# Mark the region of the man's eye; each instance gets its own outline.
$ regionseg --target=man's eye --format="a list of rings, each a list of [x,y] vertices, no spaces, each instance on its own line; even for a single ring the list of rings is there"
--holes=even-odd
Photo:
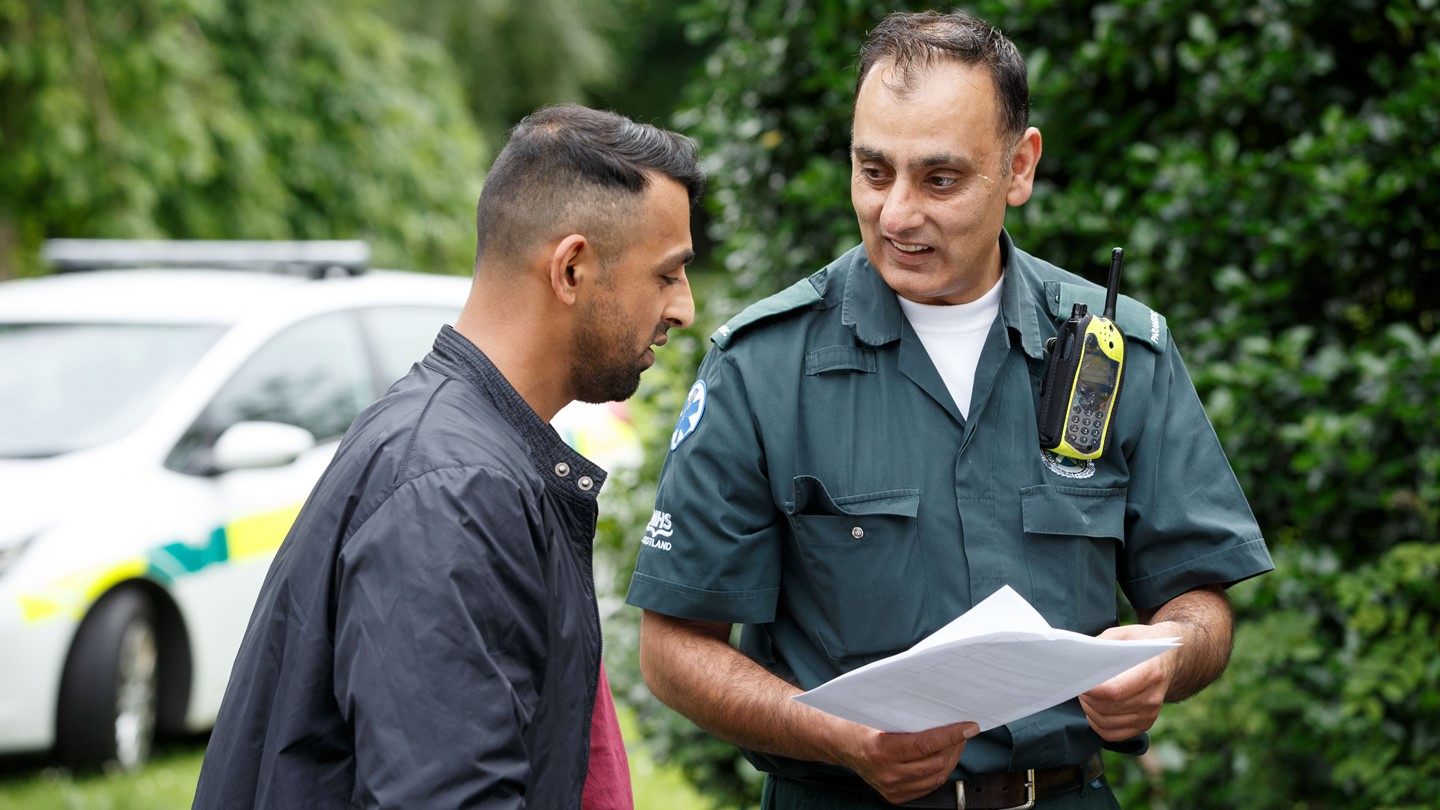
[[[945,176],[937,176],[931,178],[931,184],[939,188],[948,188],[953,186],[959,182],[958,178]]]
[[[871,167],[862,167],[860,170],[861,175],[868,181],[880,181],[884,179],[885,173],[879,169]]]

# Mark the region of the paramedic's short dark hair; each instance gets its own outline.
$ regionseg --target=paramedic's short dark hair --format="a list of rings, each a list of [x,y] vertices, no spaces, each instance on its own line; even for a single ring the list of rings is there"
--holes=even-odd
[[[887,86],[899,96],[910,90],[918,73],[938,59],[949,59],[966,65],[986,67],[995,85],[999,112],[998,131],[1009,141],[1017,140],[1027,128],[1030,103],[1026,65],[1016,46],[997,29],[982,20],[958,11],[945,14],[929,11],[920,13],[891,13],[871,32],[862,46],[856,86],[856,97],[876,64],[892,61],[896,69]]]

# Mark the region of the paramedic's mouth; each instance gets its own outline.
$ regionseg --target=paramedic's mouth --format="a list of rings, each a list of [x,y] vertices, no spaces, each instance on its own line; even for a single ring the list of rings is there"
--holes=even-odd
[[[934,252],[934,248],[924,245],[901,242],[887,237],[887,241],[896,251],[905,256],[920,256],[929,254]]]

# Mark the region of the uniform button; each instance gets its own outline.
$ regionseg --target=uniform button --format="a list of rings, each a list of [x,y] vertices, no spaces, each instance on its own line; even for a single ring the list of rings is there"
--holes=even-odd
[[[555,474],[560,477],[568,477],[570,470],[570,466],[564,462],[560,462],[555,465],[554,470]]]
[[[588,491],[592,489],[594,483],[591,477],[587,476],[581,476],[577,482],[580,489],[584,491]]]
[[[858,540],[864,538],[864,531],[862,527],[854,526],[851,531],[852,537]]]

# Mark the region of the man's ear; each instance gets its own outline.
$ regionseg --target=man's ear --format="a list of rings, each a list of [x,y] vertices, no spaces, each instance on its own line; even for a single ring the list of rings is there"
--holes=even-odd
[[[1042,153],[1042,140],[1039,130],[1030,126],[1021,137],[1016,146],[1011,158],[1009,183],[1006,193],[1006,203],[1011,206],[1018,206],[1027,202],[1032,193],[1036,169]]]
[[[567,305],[575,304],[579,287],[593,283],[599,272],[598,256],[586,237],[580,234],[570,234],[555,244],[550,254],[547,267],[548,277],[552,291],[558,300]]]

